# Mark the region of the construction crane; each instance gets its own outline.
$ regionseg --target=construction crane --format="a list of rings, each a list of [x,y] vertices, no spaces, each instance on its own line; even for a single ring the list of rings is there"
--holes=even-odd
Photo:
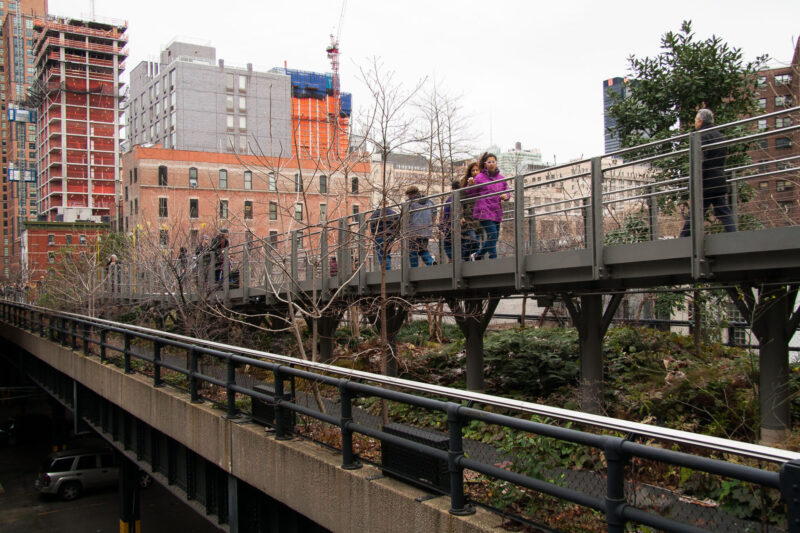
[[[341,34],[344,17],[346,9],[347,0],[343,0],[340,16],[336,30],[336,35],[330,34],[331,44],[326,48],[327,56],[331,62],[332,74],[332,90],[335,108],[334,119],[338,124],[340,109],[340,88],[339,65],[339,41]]]

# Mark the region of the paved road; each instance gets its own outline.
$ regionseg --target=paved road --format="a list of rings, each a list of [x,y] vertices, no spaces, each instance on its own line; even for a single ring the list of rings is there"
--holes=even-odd
[[[56,531],[87,533],[110,533],[119,531],[119,498],[117,488],[112,488],[88,493],[73,502],[64,502],[52,497],[41,496],[32,486],[39,464],[49,451],[47,447],[29,446],[0,448],[0,483],[4,489],[0,493],[0,533],[49,533]],[[219,529],[158,483],[154,483],[152,487],[141,492],[141,532],[146,533],[173,533],[179,531],[190,531],[194,533],[219,533]]]

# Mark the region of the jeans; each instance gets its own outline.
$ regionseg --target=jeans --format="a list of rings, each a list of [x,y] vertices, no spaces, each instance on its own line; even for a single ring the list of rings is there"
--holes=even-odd
[[[715,191],[710,190],[704,191],[703,206],[703,214],[700,222],[701,228],[704,215],[710,206],[714,206],[713,211],[714,215],[724,227],[725,232],[733,232],[737,231],[736,225],[733,216],[728,200],[727,190],[723,191]],[[687,219],[680,234],[680,237],[687,237],[691,235],[691,219]]]
[[[418,266],[418,258],[422,258],[424,264],[431,265],[434,263],[434,259],[428,250],[429,237],[411,237],[409,244],[409,259],[411,268]]]
[[[497,258],[497,244],[499,232],[499,223],[491,220],[479,220],[481,226],[485,232],[486,237],[480,248],[476,253],[476,259],[488,254],[489,259]]]
[[[384,265],[384,257],[385,259],[385,270],[391,270],[391,256],[390,252],[392,244],[392,240],[386,239],[382,237],[375,237],[375,250],[376,256],[380,265]]]
[[[479,240],[474,230],[462,230],[461,243],[462,261],[468,261],[471,254],[477,251]],[[446,254],[451,261],[452,259],[452,233],[447,233],[443,240],[443,247]]]

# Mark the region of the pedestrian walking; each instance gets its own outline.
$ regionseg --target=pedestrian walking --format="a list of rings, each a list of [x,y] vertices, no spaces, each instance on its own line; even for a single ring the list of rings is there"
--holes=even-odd
[[[434,222],[436,215],[436,207],[430,199],[423,197],[416,186],[411,186],[405,192],[407,199],[407,208],[409,212],[408,240],[409,244],[409,259],[411,268],[417,267],[420,259],[427,265],[432,265],[436,263],[428,249],[429,241],[433,234]]]
[[[375,244],[375,252],[379,264],[385,267],[387,271],[391,270],[391,248],[396,238],[396,234],[399,223],[399,216],[397,212],[388,206],[388,201],[384,198],[381,203],[381,208],[374,210],[368,221],[370,230]]]
[[[736,232],[736,226],[728,200],[729,190],[728,185],[724,172],[727,150],[726,146],[715,146],[703,150],[702,173],[703,207],[703,213],[699,214],[698,228],[702,228],[705,211],[712,205],[714,215],[723,225],[725,232]],[[695,118],[695,129],[701,131],[701,145],[705,146],[721,142],[725,139],[717,129],[708,129],[714,126],[714,116],[711,110],[703,108],[698,111]],[[691,236],[691,219],[687,218],[680,234],[681,237]]]
[[[479,162],[480,172],[476,177],[467,179],[469,184],[480,186],[468,190],[468,196],[476,198],[473,213],[474,220],[478,222],[485,233],[485,237],[480,247],[473,257],[476,261],[487,255],[491,259],[497,258],[497,245],[500,224],[503,216],[502,202],[510,199],[510,194],[506,192],[509,188],[504,177],[500,172],[497,166],[497,159],[495,155],[487,152],[482,155]]]

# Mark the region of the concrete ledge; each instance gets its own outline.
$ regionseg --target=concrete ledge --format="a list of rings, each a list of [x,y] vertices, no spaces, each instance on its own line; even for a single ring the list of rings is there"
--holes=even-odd
[[[224,411],[202,404],[191,404],[188,396],[166,387],[154,388],[147,377],[135,374],[127,375],[115,366],[101,364],[98,358],[83,356],[62,345],[4,324],[0,328],[0,335],[184,445],[228,472],[332,531],[398,532],[407,531],[474,533],[497,530],[502,522],[500,517],[481,509],[473,516],[457,517],[449,513],[449,497],[443,496],[420,502],[415,500],[426,492],[389,478],[375,478],[381,474],[379,469],[367,466],[359,470],[342,470],[340,454],[303,440],[277,441],[260,426],[233,422],[224,418]]]

